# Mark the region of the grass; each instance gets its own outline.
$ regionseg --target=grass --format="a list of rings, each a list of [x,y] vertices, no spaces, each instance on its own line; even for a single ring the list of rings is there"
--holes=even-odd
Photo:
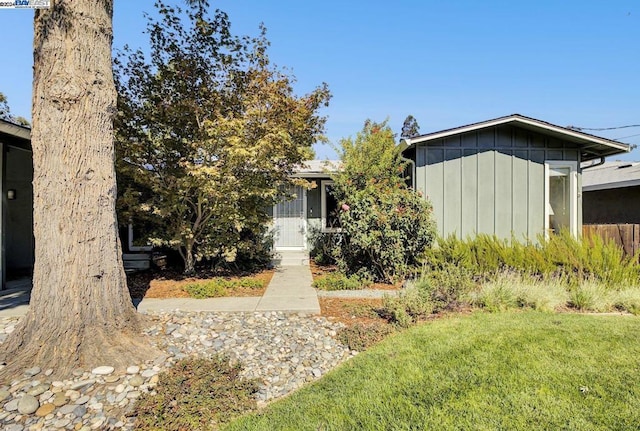
[[[637,337],[640,320],[632,316],[602,316],[529,312],[506,312],[502,313],[475,313],[469,316],[443,318],[394,335],[330,373],[321,380],[270,406],[261,412],[236,419],[223,430],[414,430],[423,429],[456,430],[460,429],[491,430],[567,429],[582,430],[636,429],[640,419],[640,387],[636,383],[640,365],[640,344]]]

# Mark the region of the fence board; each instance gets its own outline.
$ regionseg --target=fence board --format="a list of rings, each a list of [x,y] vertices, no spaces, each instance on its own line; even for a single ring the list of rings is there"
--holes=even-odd
[[[640,250],[640,224],[585,224],[583,227],[583,236],[587,238],[593,235],[597,235],[605,241],[612,241],[622,247],[628,256],[635,256],[639,254]]]

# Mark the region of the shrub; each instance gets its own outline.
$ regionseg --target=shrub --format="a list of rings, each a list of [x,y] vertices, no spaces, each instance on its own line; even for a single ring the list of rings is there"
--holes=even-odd
[[[160,378],[154,392],[143,394],[137,401],[134,409],[137,416],[135,425],[137,430],[211,430],[218,429],[219,424],[227,422],[234,417],[257,408],[254,396],[258,389],[257,380],[248,380],[240,377],[241,365],[230,365],[225,357],[214,357],[210,359],[190,358],[179,361],[170,369],[160,374]]]
[[[540,311],[554,311],[567,305],[568,299],[568,295],[566,281],[559,277],[553,277],[541,280],[535,279],[528,276],[512,276],[515,280],[514,289],[518,306],[524,308],[529,308]]]
[[[398,326],[404,328],[408,327],[420,320],[427,318],[433,312],[434,308],[429,291],[421,289],[415,286],[411,286],[401,291],[397,297],[385,296],[383,302],[380,312],[381,317]]]
[[[635,315],[640,315],[640,289],[626,289],[623,290],[612,292],[612,304],[615,309],[619,311],[626,311]]]
[[[393,327],[384,323],[376,322],[367,324],[361,323],[357,323],[351,326],[341,328],[338,332],[337,336],[339,341],[349,347],[351,350],[362,351],[374,344],[380,341],[395,331]]]
[[[493,312],[498,311],[502,311],[507,309],[516,307],[518,304],[517,298],[514,287],[507,278],[502,278],[497,280],[489,282],[483,285],[481,289],[473,295],[472,304]]]
[[[465,302],[468,294],[476,285],[474,278],[473,272],[463,266],[458,266],[448,262],[444,262],[440,268],[431,270],[425,270],[416,282],[416,287],[420,290],[427,292],[435,312],[447,309],[457,309]]]
[[[317,265],[331,265],[336,263],[334,255],[340,240],[340,233],[330,232],[323,232],[317,228],[312,228],[309,235],[310,257]]]
[[[572,288],[569,293],[569,298],[568,305],[571,307],[581,311],[604,311],[606,310],[605,293],[603,286],[599,283],[591,281],[582,283]]]
[[[529,242],[520,242],[513,238],[509,241],[488,235],[479,235],[474,238],[462,240],[454,236],[439,239],[437,247],[427,252],[426,262],[430,268],[437,269],[448,263],[468,269],[477,279],[487,280],[505,271],[529,275],[540,278],[559,276],[565,277],[567,282],[575,286],[588,279],[602,282],[609,289],[619,290],[625,287],[638,285],[640,278],[640,265],[636,259],[625,256],[622,249],[613,242],[605,242],[599,237],[594,237],[583,240],[574,238],[567,230],[551,236],[547,239],[541,236],[537,243]]]
[[[253,289],[260,289],[265,286],[262,281],[251,278],[243,278],[235,280],[227,280],[221,277],[217,277],[204,282],[190,283],[183,288],[190,296],[197,299],[201,299],[226,296],[228,291],[236,288]]]
[[[393,282],[413,274],[426,250],[431,246],[435,237],[435,225],[432,219],[432,208],[429,202],[412,189],[408,188],[402,175],[407,165],[396,145],[393,133],[386,123],[367,122],[355,140],[344,139],[340,142],[342,171],[334,176],[334,194],[339,203],[338,214],[341,231],[331,253],[341,271],[362,276],[375,281]]]
[[[340,272],[333,272],[326,275],[316,278],[313,282],[312,286],[320,290],[330,291],[341,290],[356,290],[365,288],[370,283],[356,276],[348,276]]]
[[[190,296],[197,299],[201,299],[226,296],[229,285],[226,280],[220,278],[216,278],[206,282],[192,283],[185,286],[184,289]]]

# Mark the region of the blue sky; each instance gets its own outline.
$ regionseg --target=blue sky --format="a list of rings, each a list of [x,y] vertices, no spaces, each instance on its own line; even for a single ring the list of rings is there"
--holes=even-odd
[[[328,116],[327,136],[335,144],[341,138],[355,135],[367,118],[379,121],[388,118],[393,129],[399,133],[405,116],[414,115],[425,133],[515,113],[519,113],[559,125],[598,128],[640,124],[640,3],[636,0],[611,0],[606,2],[562,1],[460,1],[400,0],[393,5],[387,1],[218,0],[211,5],[229,13],[234,33],[256,35],[261,21],[266,25],[271,43],[270,56],[275,64],[289,68],[297,78],[296,91],[302,95],[323,82],[327,82],[333,94],[331,105],[322,112]],[[32,63],[33,11],[23,10],[0,10],[0,91],[6,95],[15,114],[30,117]],[[143,11],[153,12],[153,2],[115,0],[114,27],[114,49],[125,44],[145,48]],[[640,146],[640,127],[592,133]],[[319,158],[335,156],[329,146],[316,146]],[[640,150],[636,150],[620,159],[640,160]]]

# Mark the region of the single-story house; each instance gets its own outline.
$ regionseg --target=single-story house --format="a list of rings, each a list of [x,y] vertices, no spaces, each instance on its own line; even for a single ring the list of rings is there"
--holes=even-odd
[[[640,162],[614,161],[605,163],[584,171],[583,176],[583,223],[588,224],[640,224]]]
[[[605,157],[630,151],[626,144],[516,114],[401,140],[404,155],[411,163],[411,184],[431,201],[439,235],[446,236],[453,234],[464,237],[481,233],[491,234],[503,238],[526,238],[535,240],[539,235],[565,228],[577,236],[582,230],[582,171],[588,168],[589,162],[603,161]],[[316,181],[317,187],[311,190],[298,189],[295,200],[274,207],[275,249],[306,249],[309,229],[334,230],[330,214],[337,204],[331,196],[331,179],[321,161],[312,161],[297,172],[297,176]],[[335,169],[336,163],[324,162],[330,167]]]
[[[33,169],[30,136],[30,129],[0,119],[0,155],[1,177],[0,194],[2,198],[0,205],[0,228],[1,248],[2,252],[0,258],[0,288],[5,288],[7,280],[30,276],[33,268],[34,258],[33,217]]]
[[[311,182],[315,183],[316,187],[309,189],[299,186],[294,187],[291,192],[295,195],[295,199],[277,204],[273,209],[274,225],[273,231],[274,235],[274,248],[281,251],[292,250],[306,250],[310,234],[314,231],[319,230],[324,231],[335,230],[335,210],[338,204],[331,194],[331,187],[333,183],[330,174],[338,169],[339,161],[331,161],[313,160],[307,162],[296,171],[295,177],[306,179]]]

